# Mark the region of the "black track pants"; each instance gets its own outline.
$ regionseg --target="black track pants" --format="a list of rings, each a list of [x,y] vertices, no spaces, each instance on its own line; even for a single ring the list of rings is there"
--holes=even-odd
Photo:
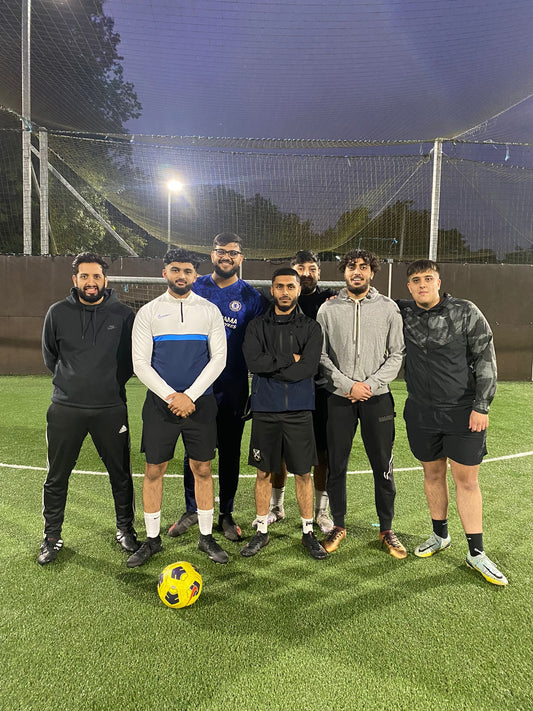
[[[48,473],[43,489],[43,514],[45,522],[45,535],[60,536],[64,517],[70,473],[75,466],[82,444],[86,436],[90,434],[97,450],[109,474],[115,506],[117,528],[127,528],[133,524],[134,516],[134,496],[130,462],[130,437],[126,405],[119,405],[115,407],[96,409],[89,409],[69,407],[52,403],[47,413]]]
[[[395,432],[394,423],[394,403],[391,393],[372,397],[368,400],[352,403],[346,398],[331,394],[328,400],[328,419],[327,428],[329,469],[327,483],[327,489],[333,521],[336,526],[345,527],[344,523],[347,507],[346,482],[346,474],[354,436],[360,421],[362,440],[374,475],[375,503],[381,530],[387,530],[391,528],[394,511],[394,503],[396,491],[393,475],[392,452]]]

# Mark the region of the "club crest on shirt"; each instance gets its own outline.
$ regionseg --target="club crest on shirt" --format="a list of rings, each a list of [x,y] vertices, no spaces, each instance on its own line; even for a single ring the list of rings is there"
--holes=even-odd
[[[242,304],[239,300],[234,300],[230,302],[229,307],[231,311],[237,312],[241,310],[242,308]]]
[[[253,450],[252,451],[254,460],[258,462],[261,460],[261,453],[259,449],[253,448]]]

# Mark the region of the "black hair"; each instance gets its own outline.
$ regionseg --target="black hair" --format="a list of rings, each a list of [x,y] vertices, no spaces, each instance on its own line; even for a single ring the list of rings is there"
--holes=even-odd
[[[214,237],[213,244],[213,249],[219,246],[224,246],[230,243],[237,243],[242,251],[242,241],[240,237],[236,234],[231,232],[221,232]]]
[[[435,271],[439,276],[440,272],[440,269],[437,263],[431,260],[427,259],[419,259],[409,264],[407,268],[407,277],[410,278],[413,274],[422,273],[428,271]]]
[[[346,253],[341,259],[339,263],[339,271],[344,272],[347,266],[352,263],[356,263],[357,259],[362,259],[364,263],[370,266],[372,273],[376,273],[380,268],[379,258],[372,252],[362,249],[355,249]]]
[[[174,262],[181,263],[191,263],[197,272],[200,262],[200,261],[194,253],[188,250],[180,248],[170,250],[165,254],[164,261],[165,266]]]
[[[84,252],[77,255],[74,259],[72,263],[73,274],[76,275],[78,272],[79,265],[82,263],[95,263],[99,264],[102,268],[102,272],[105,277],[108,267],[108,265],[103,258],[99,255],[95,253],[91,252]]]
[[[300,276],[295,270],[290,267],[283,267],[276,269],[272,275],[272,284],[275,280],[278,276],[292,276],[296,277],[298,283],[300,283]]]
[[[316,253],[309,250],[299,250],[294,256],[291,260],[291,266],[298,264],[303,264],[309,262],[313,262],[320,266],[320,261]]]

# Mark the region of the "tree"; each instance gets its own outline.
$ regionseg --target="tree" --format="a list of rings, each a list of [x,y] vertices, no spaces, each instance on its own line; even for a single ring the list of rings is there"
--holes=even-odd
[[[52,128],[76,130],[90,132],[125,132],[124,125],[127,120],[139,117],[142,108],[131,83],[125,81],[118,48],[121,38],[114,30],[114,20],[103,12],[103,0],[71,0],[67,3],[33,0],[31,16],[31,58],[32,118],[36,124]],[[21,113],[21,0],[4,0],[0,33],[0,49],[3,77],[7,78],[0,86],[0,103]]]
[[[114,20],[103,13],[103,0],[71,0],[67,3],[33,0],[31,20],[32,122],[48,129],[69,129],[82,132],[125,133],[125,122],[140,115],[141,107],[131,83],[125,81],[118,48],[120,37],[114,30]],[[0,59],[4,80],[0,86],[0,103],[16,112],[20,112],[21,65],[21,0],[5,0],[0,28]],[[77,162],[91,163],[92,177],[84,177],[97,191],[112,175],[115,180],[131,163],[131,148],[122,145],[119,154],[110,143],[96,156],[85,155]],[[0,250],[5,251],[21,251],[21,200],[12,198],[13,189],[9,201],[10,223],[19,227],[3,231],[4,219],[0,220]],[[100,231],[79,205],[73,205],[70,231],[76,231],[79,238],[85,233],[90,243]],[[71,249],[60,236],[70,230],[65,224],[65,216],[57,212],[51,203],[50,218],[58,252]],[[0,156],[0,174],[3,184],[21,184],[20,160],[7,166]],[[20,156],[20,133],[5,132],[2,138],[9,142],[12,150]],[[0,112],[0,128],[13,125],[13,113]],[[101,210],[106,220],[110,217],[103,198],[92,204]],[[38,219],[34,219],[34,250],[38,249]],[[122,251],[115,243],[115,251]]]

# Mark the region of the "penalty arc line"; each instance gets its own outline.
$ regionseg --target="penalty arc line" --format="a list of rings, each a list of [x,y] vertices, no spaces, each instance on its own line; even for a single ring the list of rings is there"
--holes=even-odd
[[[484,459],[482,464],[508,460],[526,457],[533,455],[533,451],[525,452]],[[10,464],[0,462],[0,468],[4,468],[24,470],[41,471],[46,472],[48,468],[23,465]],[[74,469],[72,473],[93,475],[98,476],[108,476],[107,472],[101,472],[89,470],[80,470]],[[416,466],[414,467],[395,468],[394,472],[422,471],[422,466]],[[372,470],[349,470],[346,474],[365,474],[372,473]],[[183,478],[183,474],[165,474],[165,478]],[[256,478],[256,474],[240,474],[240,478]],[[143,473],[133,473],[132,477],[144,477]]]

